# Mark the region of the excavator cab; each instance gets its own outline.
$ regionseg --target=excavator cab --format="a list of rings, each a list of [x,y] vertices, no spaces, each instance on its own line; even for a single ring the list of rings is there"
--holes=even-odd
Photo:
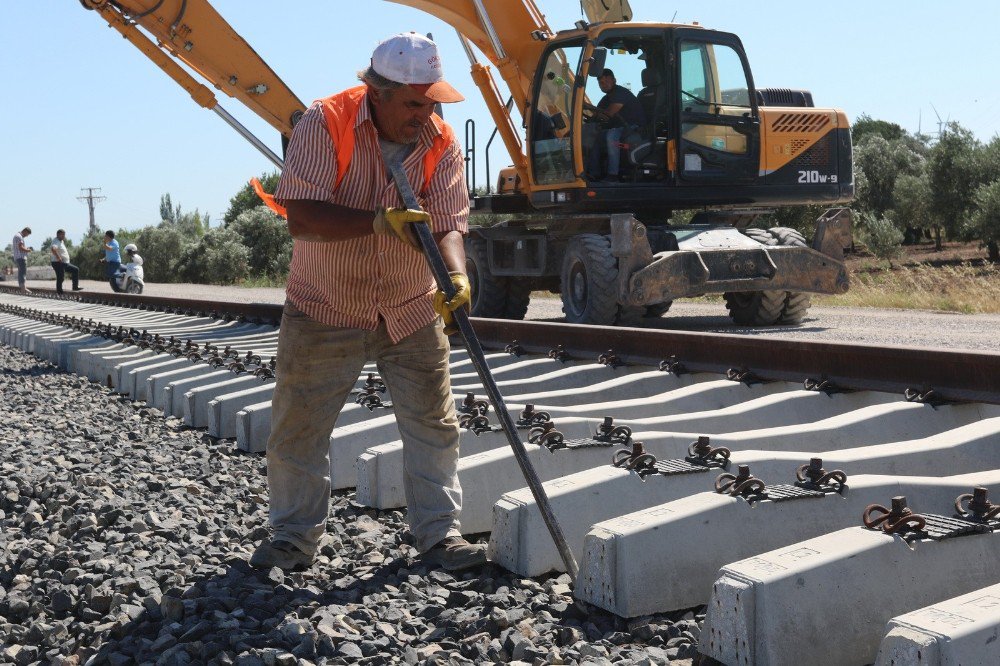
[[[761,147],[760,112],[747,59],[738,37],[729,33],[660,24],[614,23],[566,34],[549,42],[536,71],[532,108],[527,118],[528,151],[534,204],[578,202],[580,209],[595,203],[607,210],[609,202],[626,209],[674,208],[723,186],[753,185],[757,179]],[[631,122],[602,118],[595,111],[605,94],[598,81],[600,73],[613,70],[615,81],[642,111]],[[618,169],[615,178],[603,178],[613,157]]]

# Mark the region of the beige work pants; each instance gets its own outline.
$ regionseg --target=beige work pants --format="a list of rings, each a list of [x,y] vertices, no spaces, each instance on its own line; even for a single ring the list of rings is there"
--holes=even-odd
[[[457,475],[459,429],[449,375],[449,344],[440,319],[393,345],[382,322],[375,331],[333,327],[314,321],[286,302],[280,326],[270,435],[267,445],[267,472],[270,495],[270,519],[275,539],[287,540],[308,553],[315,553],[320,536],[325,532],[331,488],[329,447],[335,422],[366,361],[374,360],[391,396],[404,448],[404,486],[409,527],[422,553],[447,536],[460,535],[458,517],[461,506],[461,490]]]

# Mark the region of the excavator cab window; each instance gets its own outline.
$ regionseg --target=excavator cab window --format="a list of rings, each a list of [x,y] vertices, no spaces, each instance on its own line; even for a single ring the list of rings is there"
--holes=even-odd
[[[584,117],[582,143],[588,180],[600,180],[602,185],[615,187],[625,183],[658,180],[666,178],[666,144],[669,125],[667,118],[669,111],[664,40],[662,30],[637,30],[633,28],[626,30],[609,30],[602,34],[598,44],[607,54],[603,70],[613,72],[615,86],[624,90],[607,91],[609,83],[596,78],[587,81],[584,105],[605,108],[612,104],[621,104],[620,112],[610,119],[598,113]]]
[[[528,123],[530,150],[534,180],[541,185],[572,182],[576,179],[573,156],[573,99],[575,83],[584,45],[583,39],[572,42],[563,42],[552,46],[541,59],[544,65],[537,73],[535,84],[535,103]]]

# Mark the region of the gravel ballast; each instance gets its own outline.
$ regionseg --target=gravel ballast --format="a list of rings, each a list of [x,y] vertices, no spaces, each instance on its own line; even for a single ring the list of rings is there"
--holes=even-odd
[[[245,563],[255,545],[267,535],[267,491],[264,457],[238,452],[231,440],[216,440],[146,406],[12,348],[0,347],[0,664],[352,664],[423,663],[634,664],[688,663],[695,654],[702,609],[628,620],[574,604],[567,575],[527,580],[492,565],[456,576],[416,561],[402,511],[378,511],[355,504],[353,492],[331,497],[331,520],[316,563],[307,572],[254,571]]]

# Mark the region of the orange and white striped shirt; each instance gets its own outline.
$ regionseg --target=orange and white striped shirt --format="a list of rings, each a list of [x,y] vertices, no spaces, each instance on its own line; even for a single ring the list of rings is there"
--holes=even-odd
[[[315,320],[333,326],[374,330],[383,319],[394,343],[431,323],[437,316],[431,305],[436,285],[424,255],[392,236],[371,234],[336,242],[295,241],[285,296],[300,310]],[[384,163],[377,133],[366,96],[360,103],[354,127],[355,143],[350,166],[336,190],[337,164],[335,150],[320,103],[313,103],[296,126],[286,153],[284,169],[274,197],[281,203],[296,199],[317,200],[363,210],[404,206]],[[430,121],[423,129],[413,149],[402,165],[424,209],[431,214],[434,233],[454,230],[466,234],[470,202],[464,175],[464,160],[457,141],[448,148],[423,193],[423,157],[440,131]]]

